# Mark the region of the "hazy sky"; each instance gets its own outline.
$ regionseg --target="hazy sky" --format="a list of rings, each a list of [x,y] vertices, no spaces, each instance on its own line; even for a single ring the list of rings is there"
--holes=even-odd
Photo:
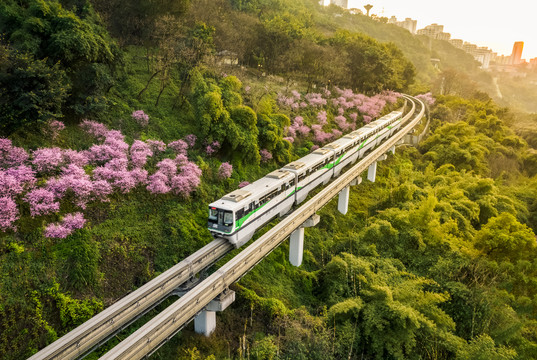
[[[389,17],[394,15],[400,20],[409,17],[419,21],[416,28],[420,29],[432,23],[443,24],[445,32],[451,33],[452,38],[458,38],[482,46],[487,46],[499,54],[510,55],[515,41],[524,41],[524,47],[522,58],[528,59],[537,57],[537,1],[531,0],[512,0],[508,1],[490,0],[444,0],[440,1],[430,0],[349,0],[349,7],[355,7],[364,10],[362,5],[369,4],[374,5],[370,13]]]

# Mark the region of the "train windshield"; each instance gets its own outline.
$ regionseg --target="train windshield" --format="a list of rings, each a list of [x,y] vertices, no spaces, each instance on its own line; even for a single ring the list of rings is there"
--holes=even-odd
[[[212,207],[209,207],[209,213],[208,222],[210,227],[215,229],[228,231],[233,225],[233,215],[232,211],[225,210]]]

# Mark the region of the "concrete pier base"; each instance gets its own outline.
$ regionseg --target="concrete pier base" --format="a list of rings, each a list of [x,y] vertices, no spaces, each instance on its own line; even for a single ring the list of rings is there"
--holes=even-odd
[[[194,322],[195,332],[206,336],[210,336],[214,331],[216,327],[216,312],[204,310],[195,317]]]
[[[348,186],[344,188],[344,189],[340,191],[338,199],[338,211],[345,216],[348,211],[349,198],[350,192],[350,187]]]
[[[199,313],[194,319],[194,324],[195,332],[206,336],[210,336],[214,331],[216,327],[216,311],[224,311],[235,299],[235,292],[228,289],[220,294],[219,296],[214,299],[206,306],[204,310]]]
[[[395,154],[395,146],[396,145],[392,146],[390,150],[392,153],[393,154]]]
[[[372,182],[375,182],[376,177],[377,163],[376,161],[370,165],[368,169],[367,179]]]
[[[298,267],[302,264],[303,256],[304,234],[304,228],[300,227],[293,232],[290,237],[289,258],[290,263],[294,266]]]
[[[291,233],[290,239],[289,254],[289,260],[292,265],[297,267],[301,265],[303,260],[304,236],[304,228],[312,227],[318,224],[320,220],[320,215],[315,214],[305,221],[301,226]]]

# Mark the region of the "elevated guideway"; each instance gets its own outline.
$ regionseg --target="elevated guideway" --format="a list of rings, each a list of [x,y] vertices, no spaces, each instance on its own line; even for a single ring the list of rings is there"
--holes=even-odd
[[[29,360],[60,359],[79,359],[97,347],[159,304],[171,294],[177,288],[203,270],[211,266],[219,259],[234,248],[227,240],[219,238],[208,244],[168,270],[115,303],[84,323],[29,358]]]
[[[369,168],[375,168],[378,160],[384,158],[386,153],[393,150],[396,144],[400,143],[404,136],[418,124],[423,116],[425,108],[422,102],[405,95],[406,99],[412,102],[412,109],[403,119],[402,129],[386,140],[350,169],[338,177],[299,208],[290,214],[222,267],[199,284],[103,356],[101,360],[122,359],[141,359],[151,354],[179,331],[197,315],[202,312],[211,301],[221,295],[229,292],[229,286],[237,281],[249,271],[280,244],[310,219],[314,218],[318,211],[340,193],[345,192],[352,183],[357,181],[358,177]]]

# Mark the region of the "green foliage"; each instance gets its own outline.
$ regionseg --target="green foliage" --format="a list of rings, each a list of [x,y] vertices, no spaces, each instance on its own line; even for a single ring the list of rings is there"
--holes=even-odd
[[[41,296],[46,297],[44,299],[52,302],[59,312],[59,318],[63,327],[73,328],[81,324],[90,318],[95,314],[102,310],[103,304],[99,301],[93,299],[87,300],[77,300],[72,298],[68,295],[60,291],[58,283],[54,283],[51,287],[45,290]]]
[[[31,126],[41,126],[51,119],[62,117],[61,107],[66,100],[69,87],[65,73],[57,63],[49,67],[46,60],[37,60],[30,54],[18,52],[5,45],[0,45],[0,116],[2,120],[0,127],[0,134],[6,136],[22,128],[27,129]]]
[[[218,84],[213,80],[205,77],[198,71],[194,71],[192,76],[193,88],[192,101],[195,107],[196,115],[200,122],[200,132],[208,142],[217,141],[223,146],[224,150],[238,155],[239,159],[255,164],[259,162],[260,157],[257,142],[258,131],[257,124],[257,116],[252,109],[242,104],[242,98],[239,91],[243,86],[235,76],[226,77]]]
[[[332,41],[337,48],[347,54],[347,68],[349,76],[347,76],[343,83],[353,88],[366,93],[377,93],[384,89],[400,91],[407,88],[413,81],[415,73],[414,66],[408,61],[404,57],[401,51],[393,44],[382,44],[373,39],[361,34],[355,34],[345,31],[339,31],[335,35]],[[351,69],[360,69],[360,71],[351,71]]]
[[[161,0],[157,2],[146,0],[134,0],[126,3],[120,0],[91,0],[92,4],[103,17],[112,35],[120,40],[124,44],[135,44],[140,45],[150,41],[156,28],[163,17],[168,16],[178,17],[186,12],[190,4],[190,0]]]
[[[43,72],[56,74],[44,88],[52,88],[55,92],[60,90],[57,102],[62,103],[66,85],[50,86],[62,80],[60,69],[68,76],[70,91],[66,104],[68,112],[78,116],[98,113],[104,109],[106,102],[104,95],[113,84],[113,71],[121,63],[121,54],[118,48],[101,25],[98,17],[92,10],[91,6],[85,2],[76,13],[66,9],[57,1],[30,0],[19,2],[9,0],[0,4],[0,30],[14,49],[42,61],[41,69],[36,73]],[[45,101],[43,112],[50,111]],[[48,65],[49,69],[45,72],[44,64]]]
[[[287,163],[291,161],[292,154],[291,153],[291,146],[288,142],[283,140],[284,135],[283,133],[284,129],[290,125],[290,120],[285,114],[266,114],[260,113],[258,116],[258,125],[259,131],[258,140],[260,148],[266,149],[271,152],[278,163]]]
[[[61,271],[68,282],[69,286],[78,291],[94,289],[98,286],[101,275],[98,269],[100,257],[99,246],[88,230],[82,229],[71,235],[58,246],[58,255],[63,263],[63,267]]]
[[[518,222],[514,216],[508,213],[501,213],[499,216],[489,219],[488,223],[477,233],[475,237],[476,247],[484,252],[487,256],[493,260],[508,260],[515,263],[519,260],[528,260],[533,259],[533,255],[537,249],[535,242],[535,233],[525,225]]]
[[[517,353],[513,349],[509,349],[503,346],[496,346],[493,339],[486,335],[482,335],[471,341],[467,349],[460,351],[457,355],[457,359],[480,360],[496,359],[501,360],[517,359]]]

